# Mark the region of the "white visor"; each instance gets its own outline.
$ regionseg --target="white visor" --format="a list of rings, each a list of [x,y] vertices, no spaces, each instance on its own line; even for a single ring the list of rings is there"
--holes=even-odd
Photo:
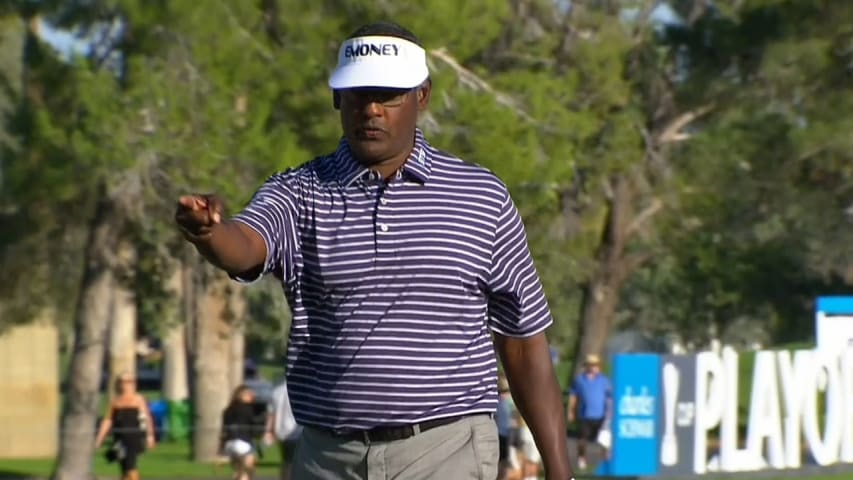
[[[425,81],[429,75],[425,50],[416,44],[401,38],[385,36],[364,36],[346,40],[340,47],[337,66],[329,79],[329,86],[334,90],[367,87],[406,89],[415,88]]]

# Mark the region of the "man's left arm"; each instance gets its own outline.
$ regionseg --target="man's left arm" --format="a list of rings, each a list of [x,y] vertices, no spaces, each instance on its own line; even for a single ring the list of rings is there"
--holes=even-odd
[[[495,343],[517,408],[531,430],[538,449],[543,459],[547,480],[566,480],[572,476],[568,453],[566,434],[566,424],[564,419],[560,388],[556,378],[551,360],[548,342],[544,332],[522,339],[495,334]]]
[[[530,429],[543,460],[548,480],[566,480],[572,476],[568,453],[565,422],[560,389],[554,371],[548,342],[544,332],[552,322],[550,311],[529,250],[523,223],[507,191],[497,219],[491,269],[487,284],[489,326],[494,334],[496,347],[518,409]]]

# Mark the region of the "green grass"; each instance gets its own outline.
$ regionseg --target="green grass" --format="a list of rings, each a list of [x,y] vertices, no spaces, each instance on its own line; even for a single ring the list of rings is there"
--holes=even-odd
[[[139,465],[142,477],[146,479],[188,479],[195,478],[222,479],[229,478],[230,469],[227,465],[215,466],[211,464],[200,464],[189,461],[189,445],[185,442],[178,443],[163,443],[141,457]],[[33,477],[48,478],[53,466],[53,460],[34,459],[32,460],[0,460],[0,479]],[[260,464],[257,476],[262,477],[274,478],[279,463],[278,448],[269,448]],[[117,471],[116,465],[106,463],[99,454],[94,465],[94,474],[100,478],[115,478]],[[795,477],[801,480],[841,480],[850,477],[850,473],[831,474]],[[761,480],[773,480],[778,477],[761,476]],[[789,476],[783,477],[779,476],[779,480],[789,480],[794,477]],[[747,479],[755,477],[745,473],[741,478]],[[708,474],[706,480],[716,480],[714,476]]]
[[[796,477],[801,480],[839,480],[846,479],[850,478],[850,473],[837,473],[839,474],[829,475],[808,476]],[[789,477],[778,477],[779,480],[789,480],[794,477],[787,476]],[[762,480],[778,480],[773,477],[762,477]]]
[[[163,479],[174,478],[229,478],[230,468],[227,464],[218,466],[211,464],[195,463],[189,459],[190,450],[188,442],[160,443],[140,457],[139,466],[143,478]],[[0,478],[11,478],[32,476],[48,478],[55,462],[51,459],[23,459],[21,460],[0,460]],[[276,473],[280,461],[278,448],[272,447],[264,449],[264,458],[259,462],[258,475],[273,477]],[[94,474],[100,477],[115,477],[118,470],[117,465],[106,463],[102,454],[104,450],[99,450],[94,463]]]
[[[795,478],[798,480],[844,480],[850,478],[850,473],[837,473],[839,474],[825,475],[792,477],[792,476],[779,477],[759,476],[761,477],[752,476],[749,474],[745,474],[741,477],[736,477],[745,479],[754,478],[764,480],[790,480]],[[707,480],[719,480],[709,475],[706,477],[693,477],[696,478],[707,478]],[[724,480],[731,480],[731,477],[728,477]]]

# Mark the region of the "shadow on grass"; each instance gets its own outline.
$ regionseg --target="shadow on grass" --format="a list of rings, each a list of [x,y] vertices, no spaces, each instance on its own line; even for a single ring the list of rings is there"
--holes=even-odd
[[[32,479],[39,478],[41,477],[35,476],[31,473],[22,471],[4,470],[0,470],[0,480],[27,480]]]

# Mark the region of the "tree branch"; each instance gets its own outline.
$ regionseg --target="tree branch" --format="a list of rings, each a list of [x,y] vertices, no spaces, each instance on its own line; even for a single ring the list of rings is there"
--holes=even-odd
[[[701,19],[708,9],[709,2],[702,0],[694,0],[692,3],[691,8],[686,20],[688,27],[692,29],[698,20]]]
[[[829,144],[825,144],[813,148],[805,152],[801,153],[797,160],[797,164],[805,161],[810,160],[814,157],[819,155],[823,153],[829,149]]]
[[[274,60],[274,56],[271,51],[262,44],[248,31],[241,25],[238,19],[230,7],[226,2],[220,1],[220,5],[224,10],[229,21],[234,27],[254,48],[266,61],[271,62]]]
[[[692,122],[708,113],[714,109],[714,104],[708,104],[693,110],[690,110],[681,114],[668,123],[654,139],[656,145],[662,145],[690,139],[690,134],[680,131]]]
[[[534,118],[522,109],[512,97],[495,89],[484,79],[462,65],[451,55],[444,48],[434,49],[429,51],[430,55],[443,62],[456,72],[458,80],[476,91],[483,91],[493,96],[497,103],[512,110],[525,120],[532,123],[536,123]]]
[[[658,198],[654,198],[651,203],[638,214],[634,218],[627,228],[625,234],[626,238],[630,238],[634,234],[647,222],[659,212],[661,211],[664,205],[662,201]]]
[[[623,274],[625,279],[629,276],[649,260],[654,257],[655,252],[649,250],[639,253],[628,255],[623,258],[623,262],[621,274]]]

